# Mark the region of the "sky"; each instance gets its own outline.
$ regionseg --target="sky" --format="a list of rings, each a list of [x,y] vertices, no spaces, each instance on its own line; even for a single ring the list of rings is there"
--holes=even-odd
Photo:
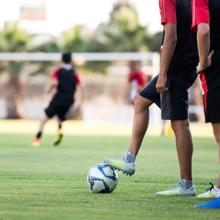
[[[109,18],[109,14],[116,0],[8,0],[1,4],[0,11],[0,27],[7,21],[18,20],[20,11],[20,5],[23,4],[44,2],[46,3],[47,17],[46,22],[22,22],[22,25],[27,28],[30,32],[49,33],[55,35],[61,33],[68,28],[76,24],[85,25],[90,29],[94,29],[98,24],[102,22],[106,22]],[[150,32],[156,32],[162,29],[160,23],[160,19],[158,5],[158,0],[130,0],[136,5],[140,18],[141,24],[148,25]]]

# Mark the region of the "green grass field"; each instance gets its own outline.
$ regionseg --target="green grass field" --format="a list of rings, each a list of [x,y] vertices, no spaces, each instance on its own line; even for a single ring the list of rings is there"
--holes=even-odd
[[[193,204],[199,201],[195,198],[181,198],[177,197],[167,198],[158,198],[154,195],[156,191],[164,189],[177,182],[178,178],[178,169],[174,141],[172,138],[145,138],[145,140],[137,161],[137,173],[132,177],[124,176],[119,172],[119,183],[117,189],[111,194],[94,194],[89,191],[86,180],[86,176],[89,169],[92,165],[102,162],[106,156],[120,156],[126,149],[129,142],[129,137],[79,137],[69,136],[65,138],[61,146],[55,148],[50,144],[54,141],[52,136],[46,136],[41,147],[35,149],[29,145],[33,136],[27,135],[0,135],[0,220],[17,219],[24,220],[77,219],[101,220],[109,219],[120,220],[124,219],[128,220],[155,219],[166,220],[175,219],[187,219],[210,220],[219,219],[220,214],[220,210],[201,210],[192,208]],[[195,184],[198,192],[203,192],[207,187],[208,181],[214,181],[218,171],[216,146],[212,139],[194,139],[195,148],[194,157],[194,168]]]

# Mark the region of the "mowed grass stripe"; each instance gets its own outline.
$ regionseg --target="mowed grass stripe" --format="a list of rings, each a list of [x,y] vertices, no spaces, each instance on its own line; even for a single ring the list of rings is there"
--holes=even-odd
[[[86,176],[88,171],[91,166],[102,161],[106,156],[120,156],[127,148],[129,141],[129,137],[88,137],[66,136],[61,146],[55,148],[52,146],[53,140],[53,136],[45,136],[42,147],[34,148],[30,146],[32,135],[0,135],[0,219],[38,219],[42,220],[47,219],[78,219],[82,220],[87,219],[94,220],[109,219],[138,219],[160,219],[164,220],[173,219],[219,219],[219,210],[201,210],[192,208],[192,205],[199,201],[195,198],[190,197],[184,198],[175,197],[171,198],[159,198],[155,197],[155,192],[167,188],[178,180],[178,167],[175,149],[174,138],[153,138],[146,137],[139,155],[137,162],[137,172],[135,176],[131,177],[127,177],[120,174],[118,188],[111,194],[94,194],[90,192],[86,182]],[[194,141],[195,145],[194,164],[194,174],[197,191],[202,192],[207,186],[209,179],[213,181],[218,171],[216,146],[212,139],[200,139],[196,138]]]

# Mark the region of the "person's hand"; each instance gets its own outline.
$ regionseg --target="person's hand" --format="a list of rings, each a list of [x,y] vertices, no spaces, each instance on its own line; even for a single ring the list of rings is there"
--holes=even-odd
[[[167,76],[165,75],[159,75],[156,85],[156,89],[158,93],[162,93],[168,90],[168,88],[166,86],[167,80]]]
[[[205,70],[211,66],[212,62],[212,58],[214,54],[214,51],[211,51],[206,62],[201,62],[203,63],[200,62],[197,67],[197,74],[199,74],[203,72]]]

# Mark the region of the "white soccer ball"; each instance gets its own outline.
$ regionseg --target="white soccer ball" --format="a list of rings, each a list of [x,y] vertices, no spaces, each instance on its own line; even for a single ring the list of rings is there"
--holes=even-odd
[[[112,168],[109,166],[105,164],[98,164],[94,166],[93,166],[88,173],[87,177],[87,181],[89,185],[91,191],[97,193],[111,193],[116,187],[118,183],[118,175],[116,171]]]

